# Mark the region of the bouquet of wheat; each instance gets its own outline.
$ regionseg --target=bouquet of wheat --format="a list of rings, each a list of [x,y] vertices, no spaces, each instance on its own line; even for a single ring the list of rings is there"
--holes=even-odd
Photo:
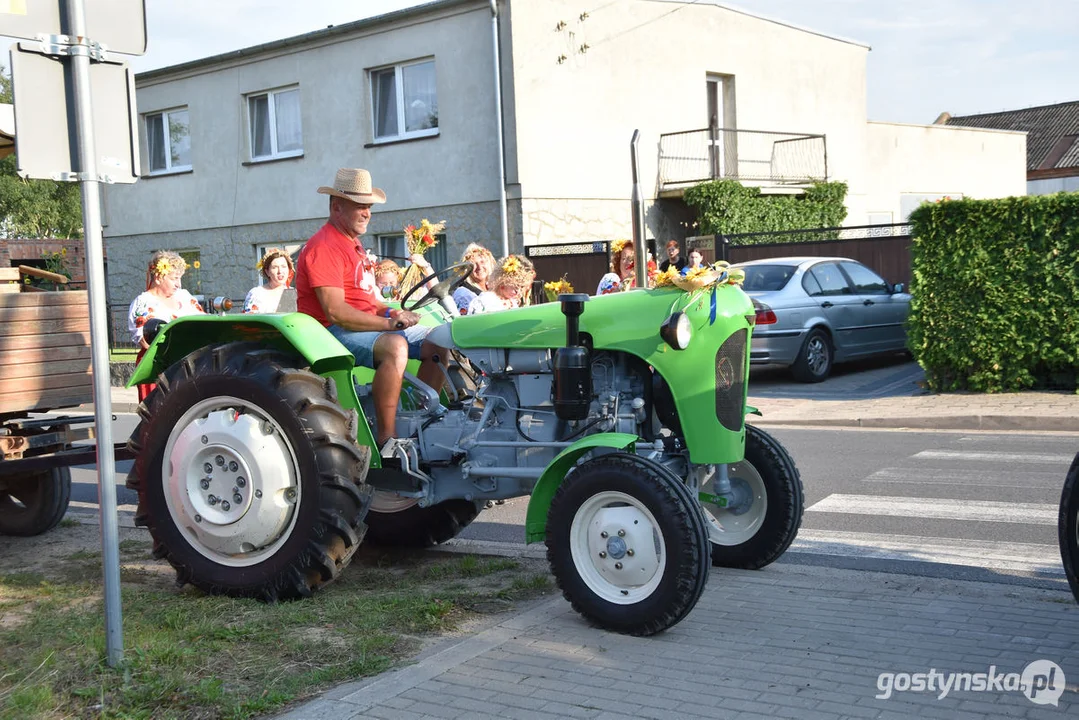
[[[418,254],[422,255],[429,249],[437,244],[437,235],[442,232],[445,227],[445,221],[433,224],[424,218],[418,226],[410,224],[404,228],[404,234],[409,257]],[[400,282],[400,296],[404,296],[424,278],[424,272],[413,262],[406,270]]]

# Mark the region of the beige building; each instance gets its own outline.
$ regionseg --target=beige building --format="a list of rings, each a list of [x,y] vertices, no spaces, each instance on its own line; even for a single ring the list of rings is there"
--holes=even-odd
[[[577,0],[499,0],[498,5],[506,209],[510,247],[608,240],[630,234],[630,137],[640,130],[640,164],[648,237],[664,239],[693,233],[681,195],[685,187],[715,177],[731,177],[771,192],[796,193],[816,179],[848,182],[848,224],[901,221],[917,202],[942,196],[993,197],[1024,193],[1025,134],[976,129],[869,123],[866,117],[866,46],[709,2],[634,0],[606,4]],[[487,0],[440,0],[426,5],[136,76],[144,168],[139,183],[108,188],[105,215],[111,296],[132,297],[142,289],[146,260],[155,248],[170,247],[200,260],[200,269],[189,277],[196,290],[240,297],[257,280],[254,265],[261,250],[270,245],[299,245],[325,221],[327,199],[314,189],[331,181],[337,166],[366,166],[389,197],[373,217],[367,245],[380,254],[403,255],[401,227],[424,218],[447,221],[446,234],[435,255],[436,265],[454,261],[469,241],[501,249],[500,165],[491,2]]]

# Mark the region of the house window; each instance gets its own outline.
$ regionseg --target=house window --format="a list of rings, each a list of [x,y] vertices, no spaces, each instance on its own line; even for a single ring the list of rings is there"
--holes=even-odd
[[[373,70],[370,74],[375,141],[382,141],[438,135],[438,109],[435,76],[435,63],[432,59]]]
[[[292,260],[295,267],[299,253],[304,243],[300,242],[283,243],[281,242],[266,243],[255,245],[255,263],[262,259],[266,252],[272,248],[282,248],[288,253]],[[265,278],[261,271],[255,270],[257,285],[262,286],[265,282]]]
[[[202,294],[201,278],[201,252],[198,250],[181,250],[177,251],[180,256],[187,264],[187,269],[184,273],[181,286],[193,295],[198,295]]]
[[[299,156],[303,153],[300,99],[299,87],[291,87],[247,96],[250,142],[250,156],[252,160],[265,160]]]
[[[185,171],[191,169],[189,115],[187,107],[145,115],[145,122],[149,170],[151,174]]]

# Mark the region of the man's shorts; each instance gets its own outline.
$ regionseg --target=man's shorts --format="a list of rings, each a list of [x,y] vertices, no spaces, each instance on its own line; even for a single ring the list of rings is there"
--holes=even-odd
[[[374,368],[373,349],[375,344],[379,337],[388,333],[376,331],[349,331],[331,324],[327,329],[337,339],[355,356],[357,365]],[[402,335],[408,343],[408,355],[410,359],[420,359],[421,348],[426,337],[432,328],[425,326],[415,325],[403,330],[391,332],[395,334]]]

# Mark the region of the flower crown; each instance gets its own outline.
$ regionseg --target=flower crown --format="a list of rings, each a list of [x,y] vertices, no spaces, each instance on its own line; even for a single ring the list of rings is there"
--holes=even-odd
[[[178,269],[185,271],[188,267],[186,262],[181,258],[178,264],[175,262],[163,257],[156,262],[151,269],[152,274],[156,277],[163,277]]]
[[[617,257],[628,246],[632,247],[632,240],[628,239],[618,239],[611,241],[610,250],[613,257]]]
[[[509,255],[503,262],[501,267],[504,274],[516,274],[522,270],[522,266],[518,258]]]
[[[261,271],[267,262],[271,263],[279,257],[285,257],[291,271],[293,264],[291,258],[285,249],[279,248],[270,248],[265,253],[256,263],[255,269]]]

